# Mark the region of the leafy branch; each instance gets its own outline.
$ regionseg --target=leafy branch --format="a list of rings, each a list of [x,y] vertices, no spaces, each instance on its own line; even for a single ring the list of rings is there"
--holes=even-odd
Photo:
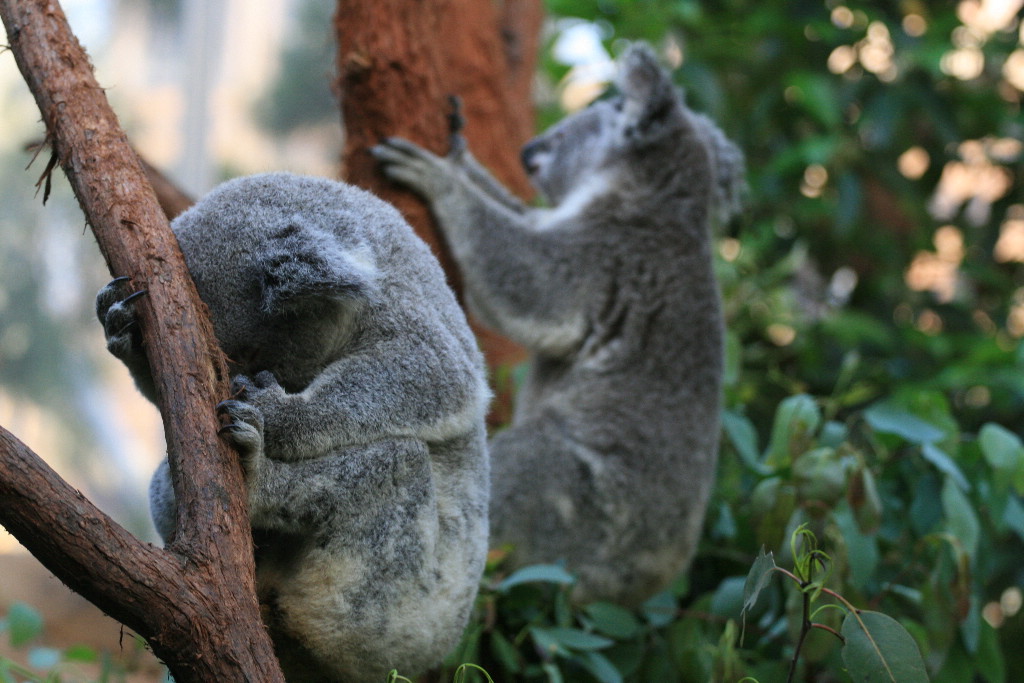
[[[772,553],[762,549],[752,566],[744,586],[743,616],[755,606],[761,593],[775,573],[781,574],[794,582],[801,594],[802,606],[801,626],[786,680],[791,683],[795,677],[801,652],[808,634],[815,628],[831,633],[843,643],[842,658],[848,672],[855,680],[900,683],[928,682],[924,664],[914,639],[899,622],[879,612],[858,609],[842,595],[824,585],[831,572],[831,558],[818,548],[815,535],[803,524],[791,534],[790,544],[795,570],[790,571],[776,564]],[[813,620],[815,615],[828,608],[841,608],[846,616],[839,631]],[[811,607],[824,594],[837,601],[841,605],[823,605],[812,612]]]

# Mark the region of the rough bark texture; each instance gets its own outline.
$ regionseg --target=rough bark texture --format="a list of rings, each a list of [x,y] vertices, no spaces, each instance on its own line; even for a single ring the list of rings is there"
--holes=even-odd
[[[376,0],[339,0],[335,24],[339,43],[338,70],[346,139],[342,172],[346,180],[366,188],[396,205],[440,258],[453,286],[459,290],[459,278],[425,206],[416,196],[384,180],[367,149],[388,135],[405,137],[441,154],[447,152],[449,95],[458,95],[466,122],[464,131],[474,155],[511,189],[525,196],[530,193],[528,181],[519,163],[519,148],[535,133],[531,89],[543,12],[540,0]],[[507,340],[477,326],[484,351],[492,368],[507,366],[523,358],[523,351]],[[500,414],[492,417],[498,421],[508,416]],[[508,403],[498,400],[499,409]]]
[[[256,602],[251,539],[244,498],[242,472],[236,457],[217,437],[218,423],[212,406],[228,394],[226,365],[172,233],[142,169],[92,73],[87,56],[71,32],[57,0],[0,0],[0,11],[16,61],[39,106],[55,158],[68,177],[112,274],[130,276],[135,288],[149,291],[139,307],[142,330],[157,388],[179,504],[178,536],[166,551],[140,542],[96,509],[6,431],[0,433],[0,522],[62,580],[147,639],[157,655],[167,663],[177,681],[283,681]]]

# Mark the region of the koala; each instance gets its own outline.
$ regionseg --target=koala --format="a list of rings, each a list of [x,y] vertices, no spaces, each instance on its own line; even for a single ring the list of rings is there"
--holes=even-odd
[[[407,141],[391,138],[372,149],[386,175],[427,199],[464,277],[466,301],[480,321],[527,347],[528,373],[518,391],[512,423],[490,440],[492,471],[491,544],[510,548],[509,567],[562,561],[578,576],[572,597],[578,601],[608,600],[634,607],[688,569],[699,539],[716,468],[723,355],[723,324],[712,260],[711,223],[737,211],[743,185],[743,156],[710,120],[689,110],[649,47],[634,44],[618,61],[618,93],[570,116],[522,149],[523,165],[549,206],[533,209],[511,195],[471,155],[456,130],[450,154],[442,159]]]
[[[208,310],[233,378],[233,397],[220,404],[223,437],[237,448],[244,465],[262,611],[288,681],[381,682],[393,667],[408,675],[435,664],[458,643],[474,602],[487,553],[489,472],[484,421],[489,396],[483,362],[475,340],[435,258],[393,207],[361,189],[324,179],[279,173],[244,177],[219,186],[171,223],[190,273]],[[96,308],[111,352],[127,364],[143,394],[154,399],[154,389],[127,284],[121,277],[100,291]],[[157,470],[150,487],[151,510],[160,535],[169,542],[175,530],[176,504],[166,461]]]

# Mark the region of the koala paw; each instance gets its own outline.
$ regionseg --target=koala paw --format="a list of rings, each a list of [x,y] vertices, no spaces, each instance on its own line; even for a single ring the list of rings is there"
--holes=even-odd
[[[275,376],[270,371],[262,371],[250,377],[245,375],[238,375],[233,378],[231,389],[233,396],[252,404],[263,410],[270,408],[284,399],[285,392],[278,382]]]
[[[141,333],[138,326],[133,302],[147,293],[147,289],[126,294],[127,284],[131,279],[127,277],[117,277],[100,290],[96,299],[96,312],[99,320],[103,326],[108,350],[115,356],[126,362],[144,358],[141,340]]]
[[[450,179],[449,160],[439,157],[411,142],[401,138],[392,137],[371,148],[370,152],[381,164],[382,172],[390,179],[409,188],[428,199],[442,196],[449,189]]]
[[[222,423],[218,434],[238,451],[241,457],[247,476],[251,477],[256,474],[263,457],[263,437],[264,423],[262,410],[243,400],[230,399],[221,402],[216,406],[217,414]]]

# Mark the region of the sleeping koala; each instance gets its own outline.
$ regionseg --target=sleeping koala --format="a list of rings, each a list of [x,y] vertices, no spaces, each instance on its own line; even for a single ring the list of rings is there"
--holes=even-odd
[[[264,614],[288,681],[383,681],[392,667],[411,674],[434,664],[458,643],[475,598],[486,555],[489,477],[484,420],[489,394],[477,345],[434,257],[393,208],[363,190],[327,180],[280,173],[240,178],[221,185],[171,224],[232,371],[234,398],[217,407],[228,424],[220,431],[243,457],[256,552],[257,585]],[[96,305],[111,351],[128,365],[144,394],[153,399],[154,389],[123,277],[100,291]],[[149,494],[155,523],[165,542],[174,534],[176,507],[166,461],[155,473]]]
[[[742,184],[742,155],[707,118],[689,111],[649,47],[631,46],[619,61],[618,94],[574,114],[523,148],[524,166],[551,208],[531,208],[514,198],[475,161],[456,135],[449,156],[442,159],[404,140],[391,139],[373,149],[386,175],[420,193],[430,204],[464,276],[467,303],[483,322],[528,347],[529,374],[519,390],[513,424],[492,438],[491,544],[511,546],[511,565],[563,561],[579,576],[574,595],[577,601],[608,600],[635,606],[687,568],[697,546],[716,467],[723,346],[719,295],[712,267],[710,221],[736,212]]]

